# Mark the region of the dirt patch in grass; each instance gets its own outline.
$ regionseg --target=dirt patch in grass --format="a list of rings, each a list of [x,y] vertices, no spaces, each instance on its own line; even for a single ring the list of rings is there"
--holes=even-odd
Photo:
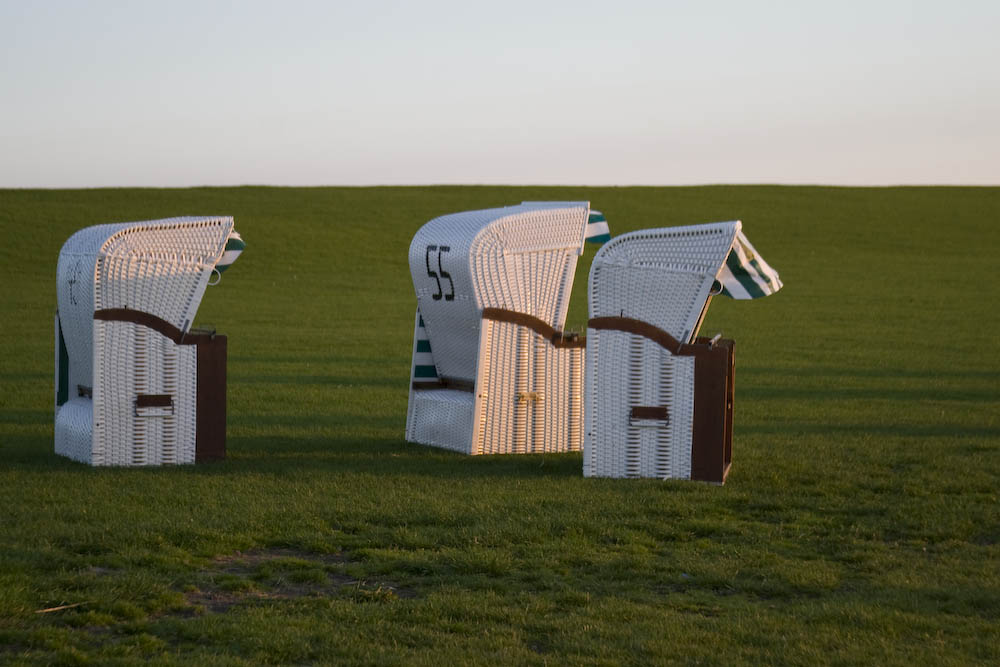
[[[236,605],[268,600],[290,600],[306,598],[343,598],[363,602],[389,602],[399,599],[416,597],[416,591],[389,582],[368,580],[347,574],[346,569],[353,561],[343,553],[327,554],[310,553],[284,548],[242,552],[216,557],[210,567],[202,571],[199,585],[183,592],[190,609],[185,613],[223,613]]]
[[[341,552],[330,554],[319,554],[306,552],[285,548],[272,548],[274,549],[257,550],[245,552],[238,551],[233,554],[218,556],[213,561],[216,567],[234,571],[234,572],[252,568],[264,563],[282,559],[307,561],[327,565],[341,565],[353,562]]]

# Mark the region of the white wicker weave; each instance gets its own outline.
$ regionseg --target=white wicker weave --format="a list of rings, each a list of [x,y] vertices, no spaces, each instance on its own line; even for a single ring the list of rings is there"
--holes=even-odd
[[[476,386],[472,448],[473,454],[529,453],[575,451],[581,450],[583,347],[556,347],[550,338],[526,326],[483,318],[480,340],[480,360]]]
[[[631,332],[588,327],[586,355],[585,396],[584,476],[690,478],[695,378],[695,359],[691,356],[678,356],[646,336]],[[684,344],[694,339],[710,297],[710,289],[731,248],[742,223],[732,222],[637,231],[614,238],[597,253],[592,265],[589,282],[589,313],[592,318],[624,317],[653,325]],[[646,419],[633,416],[635,406],[668,408],[670,419]]]
[[[666,331],[680,342],[689,342],[693,338],[713,284],[742,225],[739,221],[636,231],[616,237],[603,246],[594,258],[589,279],[589,312],[591,318],[622,315],[650,323]]]
[[[197,346],[178,344],[162,332],[136,322],[95,319],[95,312],[125,311],[154,316],[182,334],[188,332],[215,265],[223,253],[234,220],[227,217],[182,217],[155,221],[98,225],[81,230],[68,239],[60,253],[57,271],[57,386],[55,432],[55,452],[92,465],[152,465],[195,462]],[[144,405],[139,396],[170,396],[170,406]],[[59,337],[65,342],[67,369],[60,369]],[[60,372],[64,376],[69,395],[59,396]]]
[[[418,230],[410,246],[409,263],[418,303],[407,424],[407,440],[473,454],[571,450],[581,448],[579,429],[571,428],[572,415],[580,415],[582,349],[558,348],[531,327],[483,318],[484,309],[498,309],[527,316],[540,328],[563,328],[577,260],[582,252],[589,210],[587,202],[527,202],[517,206],[452,214],[433,219]],[[570,387],[576,372],[576,392]]]

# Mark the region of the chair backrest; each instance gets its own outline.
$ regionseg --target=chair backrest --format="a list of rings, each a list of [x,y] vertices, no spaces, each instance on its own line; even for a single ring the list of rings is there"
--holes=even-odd
[[[108,309],[128,309],[150,314],[185,332],[189,329],[216,263],[222,256],[233,222],[232,217],[179,217],[153,221],[105,224],[88,227],[73,234],[62,247],[57,266],[57,300],[62,329],[69,358],[70,386],[82,385],[91,386],[93,379],[93,350],[94,315],[96,311]]]
[[[623,316],[649,323],[667,332],[681,343],[688,342],[696,333],[713,284],[729,253],[741,225],[739,221],[636,231],[616,237],[604,245],[596,255],[592,264],[589,280],[589,318]]]
[[[588,202],[526,202],[516,206],[458,213],[434,218],[419,229],[410,244],[409,262],[418,304],[438,374],[443,378],[472,382],[476,379],[482,311],[490,306],[531,315],[558,329],[564,325],[577,259],[582,254],[589,209]]]

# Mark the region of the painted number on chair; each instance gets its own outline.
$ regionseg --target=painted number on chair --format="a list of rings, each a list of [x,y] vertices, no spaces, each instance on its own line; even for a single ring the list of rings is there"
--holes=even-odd
[[[454,300],[455,296],[454,288],[454,284],[449,273],[444,270],[442,264],[442,254],[449,252],[450,246],[427,245],[425,253],[425,260],[428,276],[434,279],[437,285],[437,292],[431,295],[434,300],[439,300],[443,297],[446,301]],[[441,279],[445,279],[449,282],[450,290],[448,294],[443,294]],[[435,251],[437,255],[437,272],[431,268],[431,256]]]

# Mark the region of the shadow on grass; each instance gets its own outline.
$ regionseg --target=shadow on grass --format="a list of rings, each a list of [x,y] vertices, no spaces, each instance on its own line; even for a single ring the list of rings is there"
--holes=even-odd
[[[424,477],[455,479],[502,478],[581,477],[581,453],[553,453],[516,455],[470,456],[441,449],[408,443],[399,438],[371,436],[344,437],[288,436],[236,436],[227,439],[227,458],[221,461],[190,465],[132,468],[96,468],[55,454],[51,436],[25,435],[6,438],[0,449],[1,472],[74,472],[99,475],[109,471],[125,472],[129,474],[223,476],[238,474],[287,475],[307,472],[319,474]],[[295,423],[294,418],[284,418],[282,424]]]
[[[809,366],[790,368],[780,368],[772,366],[745,366],[737,365],[737,373],[742,372],[752,374],[802,378],[865,378],[888,379],[920,379],[936,382],[952,379],[965,380],[996,380],[996,374],[991,370],[960,370],[939,368],[931,369],[911,369],[898,367],[884,368],[875,367],[863,368],[850,368],[831,366]]]
[[[783,421],[779,423],[737,424],[736,435],[764,435],[788,437],[797,435],[868,436],[874,435],[890,438],[910,437],[915,438],[980,438],[989,439],[1000,438],[1000,427],[976,426],[962,426],[951,424],[939,424],[921,425],[890,423],[876,424],[867,423],[846,424]]]
[[[313,365],[328,367],[334,367],[341,365],[361,364],[367,367],[381,366],[394,368],[402,365],[408,370],[410,359],[409,354],[402,356],[373,357],[365,354],[353,355],[311,355],[307,353],[300,353],[297,349],[295,353],[284,355],[228,355],[228,363],[237,371],[241,368],[245,368],[244,364],[249,364],[253,366],[277,364],[292,364],[296,366]],[[239,377],[241,373],[235,372],[231,377]]]
[[[405,392],[405,385],[401,385],[399,378],[393,377],[381,378],[360,374],[354,376],[348,375],[314,374],[308,375],[298,373],[283,375],[254,375],[238,376],[231,379],[233,384],[248,385],[268,384],[287,385],[326,385],[352,387],[381,387],[401,388]]]
[[[210,466],[277,474],[306,470],[336,474],[348,474],[446,478],[450,479],[499,478],[582,477],[582,460],[580,452],[512,455],[471,456],[442,449],[409,443],[400,438],[360,437],[307,438],[258,436],[233,438],[230,442],[230,462]]]
[[[817,402],[836,400],[876,400],[906,403],[922,401],[943,401],[977,403],[992,403],[1000,400],[995,391],[987,389],[978,390],[970,388],[954,389],[926,384],[919,387],[889,387],[885,386],[863,387],[807,387],[792,384],[782,387],[741,386],[737,390],[738,398],[745,400],[789,400]]]

